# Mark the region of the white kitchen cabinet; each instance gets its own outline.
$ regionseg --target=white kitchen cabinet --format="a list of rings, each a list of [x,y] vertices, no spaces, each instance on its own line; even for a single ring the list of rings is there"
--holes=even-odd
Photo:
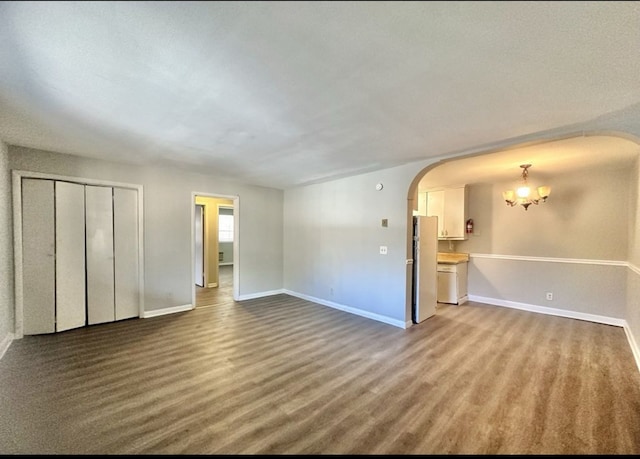
[[[429,190],[427,193],[426,216],[438,216],[438,239],[445,240],[463,240],[467,239],[466,229],[467,213],[467,186],[453,187]]]

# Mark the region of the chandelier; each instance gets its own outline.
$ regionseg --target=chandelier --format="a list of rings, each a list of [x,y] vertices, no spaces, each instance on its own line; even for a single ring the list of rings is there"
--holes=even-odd
[[[529,174],[528,169],[532,164],[524,164],[519,166],[523,169],[521,176],[522,176],[523,183],[515,192],[512,190],[504,191],[502,195],[508,206],[512,207],[518,204],[522,205],[526,211],[531,204],[538,205],[540,201],[545,202],[551,192],[551,188],[548,186],[539,186],[534,192],[528,184],[527,179]],[[537,195],[535,194],[537,190]]]

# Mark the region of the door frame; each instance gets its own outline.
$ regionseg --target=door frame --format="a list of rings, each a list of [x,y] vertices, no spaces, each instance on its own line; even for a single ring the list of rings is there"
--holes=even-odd
[[[191,223],[191,270],[192,308],[196,308],[196,290],[194,266],[195,266],[195,205],[197,196],[204,197],[226,199],[233,201],[234,217],[234,230],[233,253],[234,262],[233,277],[233,299],[239,302],[240,282],[240,270],[239,247],[240,242],[239,219],[240,199],[238,195],[231,195],[203,192],[192,191],[189,204],[191,217],[190,219]]]
[[[194,215],[194,219],[197,217],[198,213],[200,213],[200,222],[201,230],[199,235],[201,239],[202,247],[201,251],[194,250],[194,276],[196,279],[196,285],[201,287],[205,286],[205,241],[205,204],[195,204]],[[201,286],[197,281],[199,280],[195,269],[197,267],[196,262],[199,254],[201,257],[201,272],[200,274],[202,282]],[[196,223],[194,220],[194,237],[196,237],[195,230]],[[194,238],[194,244],[197,242]],[[195,211],[199,207],[201,208]]]
[[[134,184],[69,176],[20,170],[13,170],[12,175],[13,215],[14,268],[14,294],[15,298],[14,329],[14,337],[18,339],[24,337],[24,298],[23,294],[24,288],[22,271],[23,267],[22,251],[23,247],[22,228],[22,199],[21,186],[23,178],[29,178],[62,181],[87,185],[105,186],[137,190],[138,201],[138,261],[139,317],[144,317],[144,255],[143,186],[138,184]]]

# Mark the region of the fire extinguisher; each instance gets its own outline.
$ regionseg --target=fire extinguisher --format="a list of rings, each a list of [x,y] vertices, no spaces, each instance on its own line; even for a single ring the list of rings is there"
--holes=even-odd
[[[469,234],[473,233],[473,221],[472,219],[468,219],[466,223],[466,233]]]

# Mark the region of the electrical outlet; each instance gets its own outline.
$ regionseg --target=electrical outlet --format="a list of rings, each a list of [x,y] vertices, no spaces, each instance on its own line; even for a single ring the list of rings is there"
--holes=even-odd
[[[380,246],[379,251],[380,249],[380,254],[382,254],[386,255],[387,253],[387,246]]]
[[[551,292],[547,292],[546,295],[546,300],[550,300],[549,301],[553,300],[553,293]]]

